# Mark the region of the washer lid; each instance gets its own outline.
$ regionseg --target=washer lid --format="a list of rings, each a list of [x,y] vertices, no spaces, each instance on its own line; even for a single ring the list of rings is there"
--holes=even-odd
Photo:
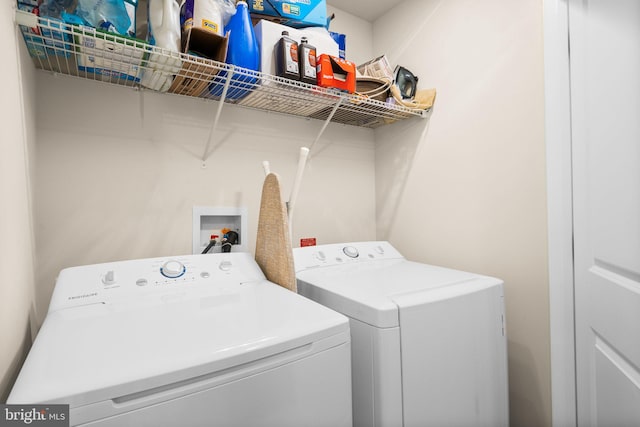
[[[419,295],[438,289],[439,298],[447,298],[447,292],[452,297],[459,296],[461,287],[452,285],[473,282],[474,286],[468,286],[470,292],[476,289],[479,284],[483,282],[487,286],[501,284],[501,280],[493,278],[400,259],[379,259],[374,261],[319,267],[297,272],[299,293],[348,316],[377,327],[395,327],[399,325],[399,312],[397,300],[401,298],[405,301],[413,294]],[[427,297],[418,299],[428,301]]]
[[[9,403],[67,403],[74,407],[111,399],[166,385],[229,368],[314,342],[338,334],[344,335],[344,342],[348,342],[348,320],[343,316],[270,282],[262,280],[249,283],[221,283],[216,292],[190,299],[165,301],[161,304],[150,304],[139,306],[98,303],[58,310],[49,313],[37,337],[9,398]]]

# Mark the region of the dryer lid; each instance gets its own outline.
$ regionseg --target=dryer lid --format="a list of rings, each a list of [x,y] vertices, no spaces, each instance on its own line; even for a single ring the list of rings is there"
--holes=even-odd
[[[74,407],[120,397],[215,372],[256,360],[340,334],[348,341],[348,322],[346,317],[265,280],[246,283],[217,282],[210,286],[211,292],[199,294],[197,298],[177,299],[139,306],[98,303],[57,310],[49,313],[37,337],[9,398],[9,403],[67,403]]]
[[[311,269],[297,272],[299,293],[348,316],[377,327],[386,328],[399,326],[399,305],[397,301],[402,300],[404,305],[413,299],[420,304],[429,303],[430,297],[424,294],[438,290],[437,295],[439,299],[456,297],[467,291],[471,292],[480,287],[502,284],[502,280],[475,274],[399,259],[382,259],[374,262],[345,264]],[[467,283],[474,286],[458,286]]]

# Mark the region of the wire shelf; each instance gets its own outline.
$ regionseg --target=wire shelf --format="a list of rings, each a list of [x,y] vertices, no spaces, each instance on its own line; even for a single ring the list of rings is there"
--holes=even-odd
[[[400,105],[390,104],[361,95],[345,93],[242,68],[208,59],[186,54],[173,52],[150,45],[142,41],[96,30],[90,27],[71,25],[52,19],[43,18],[24,11],[17,11],[16,21],[20,24],[26,45],[35,65],[39,69],[107,83],[220,101],[246,107],[362,127],[372,128],[413,117],[425,117],[428,111],[410,109]]]

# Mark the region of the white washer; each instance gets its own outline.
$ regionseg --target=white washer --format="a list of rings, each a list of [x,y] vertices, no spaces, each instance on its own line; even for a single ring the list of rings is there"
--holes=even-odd
[[[504,322],[503,283],[498,279],[408,261],[387,242],[364,242],[326,245],[293,249],[299,293],[350,317],[352,339],[352,371],[354,426],[438,426],[485,426],[489,427],[508,426],[508,396],[506,340]]]
[[[69,403],[71,425],[110,426],[319,426],[352,426],[351,400],[350,342],[347,318],[268,281],[248,253],[228,253],[126,261],[65,269],[59,275],[48,313],[7,402],[14,404]]]

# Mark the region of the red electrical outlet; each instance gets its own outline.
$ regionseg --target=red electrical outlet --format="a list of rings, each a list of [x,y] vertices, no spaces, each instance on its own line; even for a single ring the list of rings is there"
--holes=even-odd
[[[300,239],[300,247],[312,246],[316,246],[316,238],[304,238]]]

